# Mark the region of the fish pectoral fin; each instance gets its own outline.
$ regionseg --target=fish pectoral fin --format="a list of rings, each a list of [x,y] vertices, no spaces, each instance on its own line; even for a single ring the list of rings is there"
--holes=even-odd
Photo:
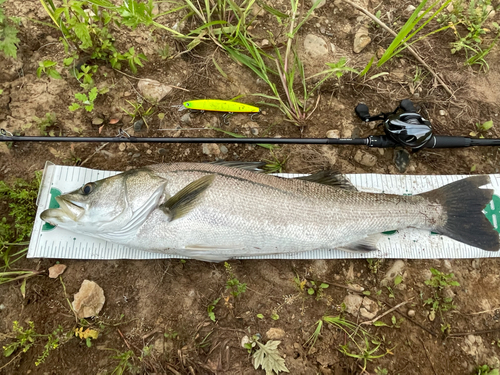
[[[342,174],[335,171],[328,170],[324,170],[307,176],[299,177],[295,178],[307,181],[314,182],[325,185],[346,190],[350,190],[357,191],[356,187]]]
[[[216,175],[207,175],[187,185],[164,203],[158,207],[172,220],[174,220],[182,217],[192,210],[201,194],[210,186]]]
[[[339,250],[358,253],[375,251],[379,250],[377,247],[377,243],[380,238],[380,234],[374,234],[376,235],[371,235],[360,240],[349,244],[338,247]]]

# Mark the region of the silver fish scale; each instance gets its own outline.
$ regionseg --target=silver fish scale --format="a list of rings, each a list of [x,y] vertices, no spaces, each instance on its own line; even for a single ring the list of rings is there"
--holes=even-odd
[[[409,227],[432,229],[442,213],[441,206],[431,203],[419,196],[401,196],[356,192],[296,179],[286,179],[217,165],[184,163],[154,165],[148,168],[167,181],[163,201],[165,201],[190,183],[208,174],[215,174],[216,178],[206,191],[202,193],[195,207],[184,217],[170,221],[162,211],[157,209],[152,212],[140,228],[136,237],[127,245],[151,251],[175,253],[185,256],[197,256],[219,254],[226,257],[305,251],[315,249],[340,247],[360,240],[371,234]],[[127,200],[132,201],[137,197],[129,196]]]

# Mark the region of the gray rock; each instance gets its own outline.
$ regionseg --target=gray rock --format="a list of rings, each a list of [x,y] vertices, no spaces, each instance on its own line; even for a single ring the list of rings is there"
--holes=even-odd
[[[266,337],[271,340],[279,340],[285,337],[285,332],[283,329],[279,328],[270,328],[266,333]]]
[[[189,111],[188,113],[186,113],[181,117],[180,121],[184,123],[188,123],[187,124],[191,123],[191,119]]]
[[[405,10],[405,12],[410,13],[410,14],[414,12],[416,8],[414,7],[416,6],[410,5],[409,4]]]
[[[389,269],[380,283],[381,286],[385,286],[392,285],[393,283],[394,278],[398,275],[402,275],[405,267],[405,265],[404,261],[400,260],[396,260],[390,269]]]
[[[354,157],[355,161],[362,165],[369,167],[373,167],[376,163],[377,162],[377,158],[373,155],[363,151],[359,150],[358,150],[355,155]]]
[[[74,310],[79,318],[86,318],[90,317],[97,316],[101,310],[104,304],[105,300],[103,289],[96,283],[88,280],[84,280],[82,284],[78,293],[74,295],[74,300],[72,304]]]
[[[354,44],[353,49],[354,53],[360,53],[371,41],[367,27],[361,26],[357,31],[354,38]]]
[[[363,297],[362,305],[360,309],[360,315],[365,318],[368,319],[373,319],[377,314],[379,310],[376,302],[372,300],[367,297]]]
[[[305,52],[314,57],[319,57],[328,55],[328,50],[327,43],[322,38],[317,36],[313,34],[308,34],[304,40],[304,46]]]
[[[202,145],[202,150],[203,154],[210,156],[214,155],[216,156],[220,155],[221,152],[219,148],[216,144],[211,143],[209,144],[205,143],[203,144]]]
[[[445,287],[442,292],[443,297],[445,298],[449,298],[453,299],[456,295],[451,289],[450,287]]]
[[[133,125],[134,131],[136,132],[140,132],[142,129],[142,125],[143,127],[144,123],[143,119],[141,119],[136,121],[135,121]]]
[[[163,84],[155,80],[149,79],[141,79],[138,83],[138,89],[141,94],[148,99],[154,102],[159,102],[168,94],[172,91],[172,87],[168,85]]]
[[[338,130],[334,129],[336,130],[331,130],[327,131],[326,135],[328,139],[329,138],[340,138],[340,134],[339,130]]]
[[[322,7],[326,4],[326,0],[311,0],[311,5],[313,5],[317,2],[319,2],[319,3],[316,8],[317,9],[318,9]]]
[[[220,151],[224,154],[227,154],[228,152],[228,150],[226,146],[222,145],[220,146],[219,147]]]
[[[101,118],[93,118],[92,121],[92,125],[98,126],[99,125],[103,124],[104,120]]]
[[[166,155],[167,154],[167,150],[164,148],[160,148],[157,150],[158,154],[162,155]]]
[[[478,259],[473,259],[472,263],[472,267],[475,269],[479,269],[481,264],[481,259],[477,258]]]
[[[363,302],[363,298],[359,295],[355,294],[348,294],[344,299],[343,303],[344,303],[346,307],[346,311],[350,314],[354,316],[358,316],[359,310]]]
[[[410,155],[408,151],[404,149],[400,149],[400,150],[395,151],[393,160],[394,164],[400,173],[404,173],[407,169],[410,162]]]

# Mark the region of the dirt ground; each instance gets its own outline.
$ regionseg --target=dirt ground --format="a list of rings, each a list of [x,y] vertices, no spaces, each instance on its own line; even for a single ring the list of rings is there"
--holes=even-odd
[[[49,279],[46,272],[27,281],[25,298],[20,291],[20,281],[0,286],[0,344],[10,344],[13,320],[26,328],[31,320],[40,335],[48,334],[60,327],[71,334],[79,324],[68,305],[84,280],[94,280],[104,291],[106,301],[99,316],[87,322],[100,333],[88,348],[85,341],[73,336],[60,342],[41,365],[35,365],[47,341],[41,336],[25,354],[19,350],[8,358],[0,357],[0,374],[100,374],[123,373],[166,374],[264,374],[263,369],[254,370],[251,356],[241,344],[243,336],[261,335],[261,343],[273,338],[281,341],[279,350],[291,374],[476,374],[478,365],[500,366],[500,261],[496,259],[442,260],[404,260],[396,274],[390,272],[396,260],[367,261],[318,260],[312,261],[250,260],[229,262],[235,277],[248,288],[235,299],[225,288],[229,275],[224,265],[191,260],[115,261],[90,261],[47,259],[23,259],[15,268],[45,270],[59,261],[68,267],[60,279]],[[230,99],[242,94],[249,105],[260,100],[249,95],[258,92],[269,94],[268,88],[248,69],[237,64],[212,43],[203,42],[190,52],[171,59],[162,59],[158,51],[166,42],[174,52],[184,52],[186,45],[176,42],[168,32],[122,28],[115,43],[124,50],[133,46],[149,58],[135,76],[125,65],[121,72],[100,61],[94,80],[99,88],[108,87],[110,92],[97,98],[93,112],[67,110],[80,90],[79,82],[61,67],[65,54],[59,31],[39,22],[52,22],[37,0],[5,2],[6,14],[22,18],[18,59],[0,57],[0,128],[29,135],[40,135],[33,116],[43,118],[47,112],[55,113],[57,121],[48,129],[64,136],[116,136],[121,128],[134,136],[220,137],[222,133],[204,128],[209,125],[248,136],[283,137],[324,137],[333,129],[340,137],[362,137],[383,132],[374,125],[362,123],[353,113],[357,102],[367,103],[373,113],[392,111],[402,99],[409,98],[417,104],[421,113],[432,121],[436,134],[466,136],[476,129],[475,124],[493,120],[495,126],[483,135],[497,138],[500,91],[499,53],[494,49],[488,57],[490,69],[487,73],[463,65],[464,54],[450,54],[451,30],[430,36],[417,44],[418,51],[451,88],[456,97],[452,97],[424,70],[423,80],[415,80],[417,61],[406,51],[374,73],[388,72],[372,80],[347,74],[322,86],[317,109],[303,128],[286,121],[278,109],[262,106],[264,114],[253,120],[246,114],[233,115],[226,124],[217,113],[187,114],[172,107],[187,100],[209,98]],[[158,163],[186,161],[207,162],[218,160],[262,161],[273,158],[268,149],[256,146],[220,145],[209,148],[193,144],[149,144],[17,143],[8,148],[0,143],[0,180],[29,179],[49,160],[57,164],[80,165],[93,169],[122,170]],[[308,76],[324,68],[324,63],[346,57],[349,65],[361,71],[378,49],[387,47],[393,38],[343,1],[327,1],[299,31],[298,48]],[[400,173],[394,165],[394,149],[370,149],[359,146],[289,146],[273,151],[279,160],[287,159],[284,172],[307,173],[330,168],[345,173]],[[362,295],[376,302],[380,314],[401,303],[405,303],[382,318],[387,327],[363,326],[371,333],[370,348],[380,345],[364,366],[363,360],[343,354],[339,345],[351,345],[351,353],[357,353],[345,332],[326,323],[312,349],[306,344],[322,316],[341,316],[356,323],[367,319],[344,311],[343,302],[348,295]],[[406,174],[486,174],[499,172],[498,147],[474,148],[467,149],[425,150],[412,154]],[[136,84],[143,77],[177,87],[156,105],[146,127],[134,132],[132,119],[122,108],[132,110],[129,102],[141,101]],[[431,278],[430,268],[453,274],[460,285],[444,290],[457,307],[429,320],[430,307],[423,302],[432,296],[433,289],[424,283]],[[378,10],[403,24],[408,17],[407,7],[414,2],[387,1],[377,4],[368,0],[360,3],[374,13]],[[324,39],[329,52],[319,59],[305,51],[303,42],[310,33]],[[35,76],[39,60],[56,60],[63,80]],[[367,24],[371,42],[359,55],[353,52],[353,37],[361,24]],[[268,14],[257,17],[253,35],[266,39],[265,25],[272,28],[274,18]],[[319,295],[306,293],[312,281],[330,285]],[[285,13],[291,7],[286,1],[272,1],[272,5]],[[215,322],[209,318],[208,308],[216,299]],[[125,365],[115,356],[132,351]],[[365,294],[349,289],[353,284],[363,287]],[[192,30],[197,22],[187,19],[185,27]],[[164,21],[172,26],[176,15],[168,15]],[[402,282],[394,286],[395,275],[402,275]],[[0,217],[6,216],[6,207],[0,204]],[[451,325],[444,334],[442,324]],[[222,76],[213,61],[226,73]]]

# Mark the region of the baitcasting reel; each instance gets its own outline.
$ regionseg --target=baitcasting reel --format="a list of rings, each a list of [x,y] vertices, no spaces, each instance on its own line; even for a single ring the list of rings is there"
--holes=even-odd
[[[409,147],[416,151],[428,145],[433,139],[432,127],[431,123],[419,114],[410,100],[404,99],[400,104],[396,110],[390,113],[384,113],[374,116],[370,116],[369,110],[368,106],[362,103],[358,104],[355,110],[356,114],[365,122],[380,121],[384,121],[379,125],[383,125],[385,133],[390,140],[399,145]],[[403,113],[398,114],[402,109]]]

